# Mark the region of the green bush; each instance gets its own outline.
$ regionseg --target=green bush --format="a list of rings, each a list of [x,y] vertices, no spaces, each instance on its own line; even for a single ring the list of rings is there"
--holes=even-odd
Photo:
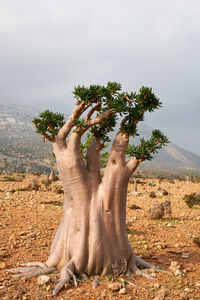
[[[199,247],[200,247],[200,235],[199,237],[195,237],[193,240],[194,243]]]
[[[186,203],[188,206],[189,207],[191,208],[195,205],[200,205],[200,194],[192,193],[193,194],[185,195],[183,199]]]

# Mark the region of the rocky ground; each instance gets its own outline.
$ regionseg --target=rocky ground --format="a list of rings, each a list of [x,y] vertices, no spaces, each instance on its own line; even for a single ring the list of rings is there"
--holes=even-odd
[[[200,229],[200,206],[188,207],[183,200],[184,195],[200,191],[200,183],[165,179],[140,179],[138,186],[138,194],[135,195],[133,183],[129,185],[128,195],[127,224],[128,236],[135,253],[139,254],[147,261],[168,271],[167,273],[148,271],[155,279],[151,280],[133,275],[133,279],[127,279],[123,276],[114,279],[110,276],[99,278],[100,284],[96,289],[92,288],[94,277],[85,282],[79,282],[77,289],[70,284],[58,294],[57,299],[151,299],[159,300],[166,299],[200,299],[200,248],[194,241],[194,237],[199,237]],[[26,262],[35,261],[43,261],[47,259],[51,243],[62,216],[62,205],[63,195],[58,180],[49,187],[45,175],[40,176],[32,175],[0,175],[0,237],[1,241],[0,248],[0,299],[49,299],[59,274],[52,274],[45,278],[37,278],[13,279],[7,269],[16,267]],[[171,201],[172,215],[165,215],[162,219],[156,220],[148,219],[148,207],[166,200]],[[140,209],[135,209],[137,205]]]

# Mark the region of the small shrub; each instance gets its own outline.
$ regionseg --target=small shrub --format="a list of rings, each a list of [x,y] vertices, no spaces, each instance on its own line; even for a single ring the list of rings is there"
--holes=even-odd
[[[16,191],[27,191],[27,190],[26,186],[25,188],[16,188]]]
[[[186,203],[188,206],[189,207],[191,208],[195,205],[200,205],[200,194],[193,193],[188,195],[186,194],[183,199]]]
[[[198,183],[200,183],[200,176],[198,176],[194,178],[193,182]]]
[[[199,247],[200,247],[200,235],[199,237],[195,237],[193,240],[194,243]]]
[[[33,174],[33,175],[38,176],[42,175],[41,174],[41,172],[36,172],[34,173]]]
[[[152,198],[155,198],[156,196],[155,192],[151,191],[153,192],[150,192],[149,196]]]
[[[45,186],[49,185],[49,181],[47,180],[42,180],[42,184],[46,185]]]
[[[171,184],[175,184],[175,182],[173,178],[168,178],[168,182]]]
[[[21,182],[22,180],[23,179],[18,176],[17,177],[9,176],[4,176],[3,179],[0,180],[2,182]]]
[[[16,190],[15,189],[11,189],[9,192],[11,193],[15,193]]]
[[[54,183],[56,181],[59,181],[59,176],[57,175],[55,175],[54,179]]]
[[[156,184],[150,182],[148,185],[149,186],[156,186]]]
[[[4,176],[3,180],[1,181],[9,181],[7,182],[11,181],[15,181],[14,177],[8,176]]]
[[[48,180],[50,179],[44,179],[46,180],[42,180],[42,184],[44,184],[47,191],[52,191],[53,187],[52,186],[52,181]]]
[[[167,201],[162,202],[161,205],[163,206],[164,210],[164,215],[168,214],[172,214],[171,203],[172,202],[165,200]]]
[[[38,181],[34,179],[25,189],[25,190],[30,191],[31,191],[33,190],[38,191],[40,187],[40,184],[38,184]]]
[[[59,194],[63,194],[64,192],[61,186],[53,186],[51,190],[53,192]]]
[[[162,195],[164,196],[168,195],[168,191],[164,190],[163,189]]]
[[[148,217],[151,219],[155,220],[157,219],[161,219],[164,215],[169,214],[173,213],[172,212],[171,207],[171,202],[169,201],[165,201],[161,203],[158,203],[148,209],[147,214],[148,212]]]
[[[153,220],[160,219],[164,216],[164,210],[163,206],[159,205],[161,204],[157,204],[153,206],[148,209],[148,217]]]
[[[142,208],[134,204],[129,207],[129,208],[134,210],[138,210],[142,209]]]

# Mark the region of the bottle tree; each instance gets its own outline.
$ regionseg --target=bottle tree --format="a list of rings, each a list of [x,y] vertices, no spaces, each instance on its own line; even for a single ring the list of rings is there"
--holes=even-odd
[[[50,254],[45,263],[38,262],[28,263],[25,268],[15,268],[19,273],[16,277],[46,274],[61,268],[61,276],[53,292],[53,297],[72,279],[76,286],[76,275],[83,276],[127,273],[126,275],[133,273],[145,276],[149,276],[138,268],[152,268],[152,265],[135,255],[127,237],[126,226],[126,207],[128,183],[131,176],[137,168],[139,164],[145,160],[151,160],[154,153],[164,145],[168,144],[168,139],[158,130],[154,130],[149,140],[141,139],[139,146],[129,145],[129,138],[137,135],[137,126],[139,122],[143,121],[145,112],[152,112],[162,106],[161,102],[154,94],[151,88],[143,87],[137,92],[122,92],[120,83],[108,82],[106,86],[93,85],[89,87],[79,86],[75,88],[73,93],[77,104],[68,119],[64,122],[64,115],[46,110],[33,120],[36,127],[36,132],[51,143],[56,157],[59,174],[63,186],[64,192],[63,217],[52,244]],[[114,128],[119,123],[119,129],[114,139],[102,178],[100,174],[101,163],[100,153],[106,143],[110,141],[108,135]],[[87,145],[87,152],[83,151],[81,138],[88,131],[90,140]],[[119,117],[121,122],[117,121]]]

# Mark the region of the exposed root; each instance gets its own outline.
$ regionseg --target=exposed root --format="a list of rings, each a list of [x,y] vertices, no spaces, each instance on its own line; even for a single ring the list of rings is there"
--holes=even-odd
[[[15,268],[7,269],[8,272],[20,272],[21,273],[29,271],[35,269],[39,269],[36,267],[17,267]]]
[[[122,287],[125,287],[125,284],[124,283],[126,282],[132,286],[135,287],[136,287],[138,286],[129,281],[124,279],[125,278],[121,278],[121,280],[124,286]]]
[[[94,289],[98,286],[100,285],[99,276],[96,276],[94,280],[93,279],[92,288]]]
[[[74,283],[74,286],[77,287],[78,286],[76,278],[77,277],[73,274],[71,275]]]
[[[77,283],[76,276],[74,274],[74,265],[72,261],[69,261],[65,267],[61,269],[61,275],[59,280],[55,287],[51,296],[56,296],[63,287],[67,284],[69,284],[70,280],[72,279],[74,283],[74,286],[77,287]]]
[[[134,273],[137,275],[145,277],[149,279],[156,279],[154,277],[142,271],[136,267],[136,269]]]
[[[153,265],[145,261],[140,257],[135,255],[135,263],[138,268],[147,269],[155,269],[157,268]]]
[[[15,278],[28,277],[37,276],[51,273],[57,270],[56,268],[52,267],[51,268],[47,267],[43,269],[39,268],[36,268],[34,267],[30,269],[29,270],[19,274],[18,274],[11,276]]]
[[[9,272],[18,272],[21,274],[17,274],[11,276],[15,278],[28,277],[42,275],[51,273],[57,270],[55,267],[48,267],[45,263],[39,262],[32,262],[28,263],[22,265],[25,267],[18,267],[6,270]]]
[[[6,270],[9,272],[18,272],[18,274],[11,276],[16,278],[27,277],[42,275],[52,273],[58,269],[54,267],[48,267],[47,264],[40,262],[30,262],[22,265],[22,266]],[[155,278],[139,269],[152,269],[157,271],[168,272],[155,266],[145,261],[140,257],[133,254],[130,258],[128,265],[126,262],[126,276],[130,278],[132,274],[134,274],[145,277],[149,279],[153,279]],[[74,263],[71,259],[61,270],[60,279],[58,280],[56,285],[51,296],[56,296],[64,286],[70,284],[72,281],[75,287],[78,287],[77,280],[75,274],[75,268]],[[93,288],[96,288],[99,284],[99,278],[100,277],[96,276],[93,282]],[[79,275],[83,281],[86,281],[88,278],[86,274],[80,273]],[[127,282],[134,287],[138,287],[129,281]],[[119,270],[124,271],[120,273],[125,273],[125,268]],[[127,281],[122,278],[121,280],[124,282]]]
[[[54,289],[52,294],[51,295],[52,297],[56,296],[59,292],[65,285],[66,284],[70,283],[69,282],[69,281],[64,279],[60,279],[56,285],[56,287]]]
[[[88,276],[86,274],[82,273],[81,272],[80,276],[82,280],[82,282],[84,282],[88,280]]]
[[[22,265],[22,266],[37,267],[44,268],[49,267],[45,264],[47,263],[40,262],[38,261],[36,262],[30,262],[23,264]]]
[[[143,269],[145,268],[148,269],[156,269],[156,267],[145,261],[141,258],[139,256],[133,255],[132,255],[129,261],[128,266],[126,271],[126,275],[127,277],[131,277],[131,273],[148,278],[149,279],[154,279],[154,277],[146,273],[139,269],[139,267]]]
[[[153,265],[145,261],[139,256],[136,256],[135,254],[135,261],[136,265],[138,268],[147,269],[154,269],[156,271],[166,273],[171,273],[169,272],[168,271],[161,268]]]

